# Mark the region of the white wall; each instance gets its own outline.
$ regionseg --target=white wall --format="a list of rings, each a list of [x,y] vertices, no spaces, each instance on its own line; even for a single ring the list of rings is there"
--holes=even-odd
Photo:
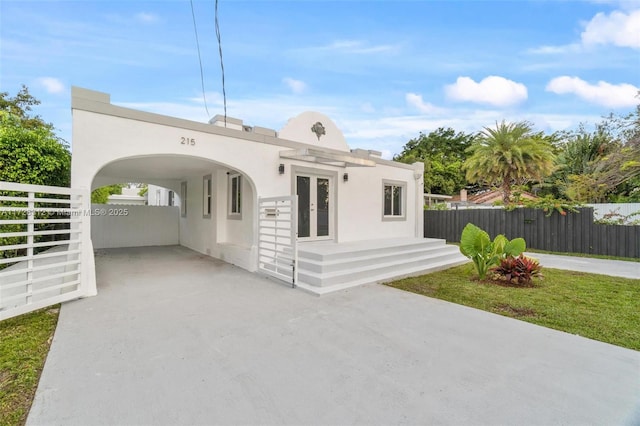
[[[342,167],[299,160],[280,158],[283,151],[303,151],[309,148],[327,150],[336,155],[350,155],[340,132],[327,117],[315,114],[302,114],[303,122],[290,121],[281,133],[282,138],[189,121],[117,107],[111,104],[107,95],[78,90],[72,100],[74,154],[72,164],[72,187],[99,186],[122,181],[122,177],[101,172],[113,166],[117,172],[118,162],[137,162],[127,171],[140,174],[140,181],[159,184],[172,189],[179,195],[179,181],[188,181],[187,218],[179,218],[179,243],[197,251],[215,256],[251,270],[255,269],[254,254],[257,243],[255,232],[255,202],[257,198],[289,195],[293,193],[292,166],[329,171],[336,174],[335,184],[337,205],[334,237],[338,242],[385,238],[422,237],[423,219],[422,165],[408,166],[374,158],[367,159],[375,167]],[[383,193],[382,180],[406,182],[406,210],[404,220],[385,221],[382,217]],[[227,220],[227,170],[243,174],[243,217],[241,221]],[[213,179],[213,210],[216,214],[206,219],[202,217],[202,177],[211,172]],[[319,140],[310,130],[315,119],[322,120],[328,132]],[[184,166],[180,169],[172,168],[171,162],[162,163],[157,159],[169,159]],[[185,136],[193,140],[194,144],[181,144]],[[279,164],[285,164],[285,174],[278,173]],[[344,173],[349,173],[348,183],[341,180]],[[152,166],[165,163],[167,170]],[[133,236],[130,244],[140,245]]]
[[[187,215],[179,219],[180,235],[180,244],[193,250],[221,259],[249,270],[255,270],[255,253],[257,249],[254,244],[254,204],[255,192],[250,183],[246,179],[242,179],[242,219],[227,219],[227,181],[229,169],[225,168],[211,168],[187,179]],[[211,173],[212,183],[212,212],[211,217],[204,217],[203,212],[204,196],[204,184],[203,177]]]
[[[179,245],[179,207],[162,207],[130,205],[124,206],[92,204],[91,233],[94,249],[107,248],[171,245]]]
[[[147,205],[154,206],[170,206],[169,199],[169,192],[172,190],[159,186],[151,184],[148,184],[147,196]]]
[[[594,220],[602,219],[604,215],[609,213],[618,214],[625,217],[630,215],[634,213],[640,212],[640,203],[601,203],[597,204],[586,204],[587,207],[594,207]],[[640,220],[640,216],[635,216],[630,219],[631,221]],[[620,218],[619,215],[611,218],[616,219]]]

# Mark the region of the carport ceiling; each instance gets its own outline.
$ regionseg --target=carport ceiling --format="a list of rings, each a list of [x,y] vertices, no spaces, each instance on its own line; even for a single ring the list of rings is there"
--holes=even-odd
[[[210,161],[196,158],[186,157],[180,157],[163,156],[159,157],[146,157],[132,158],[118,161],[105,166],[96,176],[112,178],[122,178],[123,181],[142,182],[149,180],[181,180],[186,178],[191,175],[209,172],[218,165]]]

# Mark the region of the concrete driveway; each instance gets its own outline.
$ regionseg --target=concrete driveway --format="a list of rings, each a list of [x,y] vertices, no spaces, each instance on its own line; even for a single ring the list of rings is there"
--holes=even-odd
[[[29,418],[28,425],[109,425],[310,424],[335,425],[355,424],[546,425],[637,425],[640,421],[640,353],[465,307],[378,285],[366,286],[318,298],[180,247],[113,249],[96,257],[99,296],[65,304]]]

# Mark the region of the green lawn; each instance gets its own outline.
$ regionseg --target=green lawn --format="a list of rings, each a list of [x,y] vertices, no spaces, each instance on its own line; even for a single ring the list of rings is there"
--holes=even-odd
[[[57,323],[59,312],[59,305],[28,314],[23,315],[0,322],[0,426],[24,425],[32,402]]]
[[[535,281],[535,287],[523,288],[508,287],[473,280],[474,273],[473,265],[469,264],[426,275],[392,282],[389,286],[515,318],[532,323],[640,351],[640,280],[622,278],[543,268],[544,279]]]
[[[534,249],[527,248],[527,252],[533,253],[537,253],[558,255],[578,257],[589,258],[594,258],[612,260],[616,260],[634,262],[640,262],[640,258],[634,258],[614,256],[601,255],[580,253],[566,252],[556,252]]]

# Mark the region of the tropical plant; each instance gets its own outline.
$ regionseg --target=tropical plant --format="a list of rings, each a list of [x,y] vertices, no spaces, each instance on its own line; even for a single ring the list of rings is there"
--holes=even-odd
[[[420,133],[418,137],[410,140],[406,143],[401,153],[395,156],[393,160],[411,164],[417,161],[425,162],[424,185],[425,192],[451,195],[458,192],[467,185],[462,165],[467,157],[466,150],[473,142],[475,135],[458,132],[451,128],[445,128],[441,127],[427,134]]]
[[[464,162],[463,167],[466,172],[466,177],[469,182],[477,182],[490,186],[499,186],[502,190],[504,203],[508,204],[511,200],[512,185],[521,185],[533,181],[541,181],[553,171],[555,157],[550,137],[546,137],[543,133],[535,133],[528,122],[507,123],[503,121],[494,128],[485,127],[476,140],[466,151],[472,155]]]
[[[480,279],[485,279],[489,268],[497,264],[502,259],[507,256],[517,256],[526,250],[526,244],[524,238],[517,238],[510,241],[502,234],[496,236],[492,242],[488,233],[471,223],[468,223],[462,231],[460,242],[460,252],[465,256],[472,260]]]
[[[500,260],[500,265],[491,268],[491,272],[499,279],[502,279],[512,283],[523,285],[529,285],[534,277],[542,278],[541,267],[538,261],[520,254],[518,257],[508,256]]]

